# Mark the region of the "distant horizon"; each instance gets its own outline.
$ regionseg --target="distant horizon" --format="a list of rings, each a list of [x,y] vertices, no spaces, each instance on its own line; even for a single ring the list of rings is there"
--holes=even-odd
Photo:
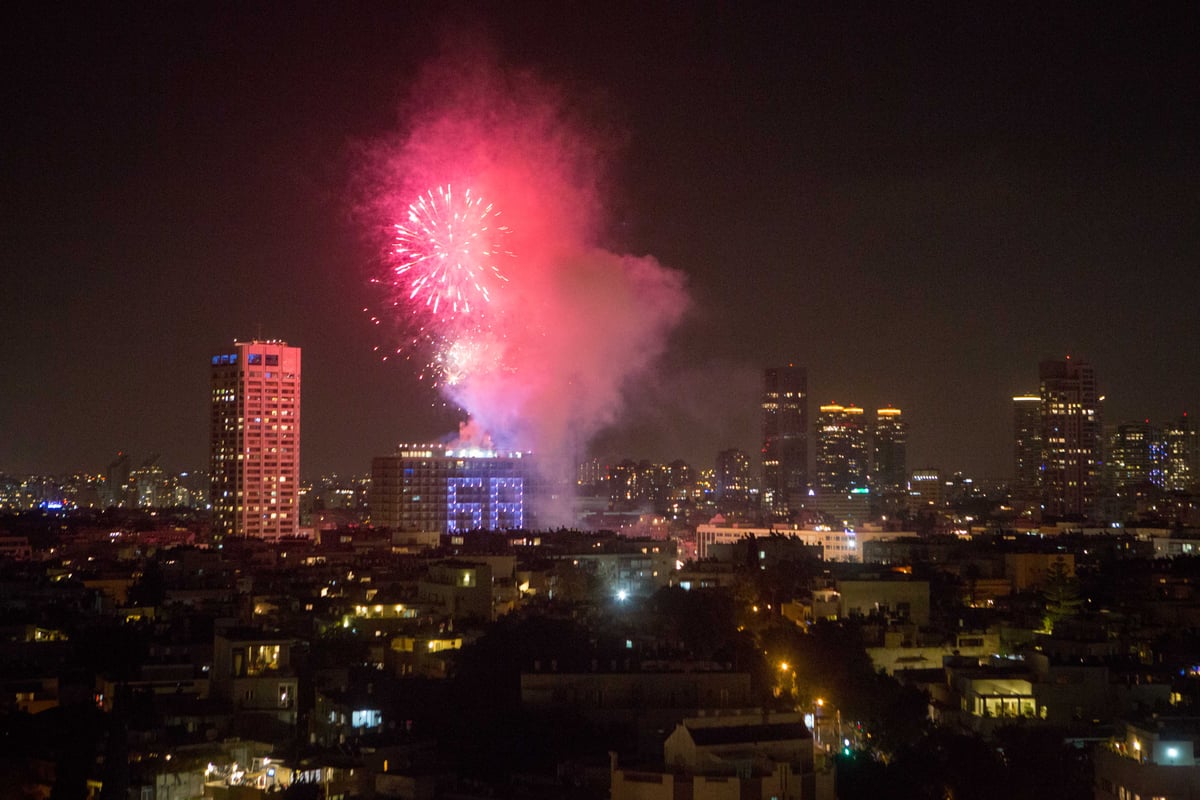
[[[86,474],[103,476],[105,469],[121,453],[129,453],[136,468],[146,463],[167,464],[174,475],[208,471],[207,455],[199,465],[176,467],[168,454],[151,449],[144,454],[120,447],[102,463],[92,467],[24,470],[0,465],[0,474],[11,476],[38,476],[61,477]],[[438,436],[401,438],[389,448],[372,454],[361,467],[353,470],[331,469],[310,473],[304,465],[304,425],[307,418],[304,411],[302,387],[301,473],[305,481],[314,481],[327,476],[369,477],[371,470],[370,458],[391,455],[403,447],[424,446],[446,446],[459,435],[457,427]],[[751,458],[756,479],[761,476],[760,443],[748,447],[735,445],[714,450],[708,461],[703,463],[680,454],[650,455],[633,451],[588,454],[576,463],[582,464],[596,458],[607,466],[627,459],[636,462],[647,461],[657,464],[667,464],[680,459],[693,468],[705,470],[714,468],[717,454],[726,449],[740,449]],[[907,470],[909,474],[919,470],[936,469],[946,477],[960,474],[978,481],[1001,482],[1013,479],[1011,434],[1005,455],[1009,464],[1004,474],[991,474],[948,467],[935,461],[908,459]],[[1160,425],[1190,416],[1186,411],[1160,418],[1134,416],[1120,419],[1101,418],[1104,429],[1124,424],[1145,423]],[[910,425],[912,420],[909,410],[903,407],[870,404],[858,406],[873,415],[880,408],[897,407]],[[1011,403],[1019,396],[1038,397],[1037,393],[1015,393],[1005,398],[1009,413],[1005,420],[1011,429]],[[814,401],[810,390],[810,419],[823,402]],[[815,428],[815,422],[810,427],[809,466],[814,460],[811,445]],[[757,403],[753,406],[755,425],[760,422]],[[914,442],[910,426],[908,445],[911,453]],[[519,447],[503,449],[536,453]],[[206,427],[201,436],[206,443],[208,431]],[[152,462],[147,460],[152,456],[158,456]]]

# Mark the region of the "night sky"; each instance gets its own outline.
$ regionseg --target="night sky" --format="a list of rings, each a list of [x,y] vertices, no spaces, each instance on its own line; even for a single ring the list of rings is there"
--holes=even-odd
[[[808,367],[812,414],[820,402],[900,406],[911,422],[909,464],[1002,478],[1010,473],[1010,395],[1036,389],[1038,360],[1070,354],[1095,364],[1109,422],[1200,413],[1200,11],[1196,3],[1133,5],[1113,11],[1092,3],[926,5],[546,3],[143,3],[6,5],[0,44],[3,104],[0,233],[5,299],[0,319],[0,472],[101,470],[120,449],[179,471],[207,466],[209,359],[236,338],[280,338],[304,348],[303,472],[357,473],[402,441],[427,440],[454,429],[457,417],[407,362],[378,360],[379,336],[362,309],[378,302],[379,250],[355,213],[355,182],[364,148],[403,125],[399,109],[420,67],[462,29],[490,41],[508,69],[533,71],[613,130],[620,145],[607,169],[606,247],[650,256],[687,274],[693,307],[650,380],[631,388],[623,420],[594,443],[602,458],[686,459],[705,468],[725,446],[756,450],[761,368],[791,362]]]

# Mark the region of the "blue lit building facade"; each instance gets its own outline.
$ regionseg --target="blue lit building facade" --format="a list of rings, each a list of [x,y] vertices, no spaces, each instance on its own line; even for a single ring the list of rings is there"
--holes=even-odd
[[[395,455],[374,458],[372,462],[371,514],[373,526],[400,530],[452,533],[474,530],[508,530],[526,527],[526,492],[531,483],[532,463],[528,452],[514,451],[506,452],[468,448],[457,449],[440,445],[401,446]]]

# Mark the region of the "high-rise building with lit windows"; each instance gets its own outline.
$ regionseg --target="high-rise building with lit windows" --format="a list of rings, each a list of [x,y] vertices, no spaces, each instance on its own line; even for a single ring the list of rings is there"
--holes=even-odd
[[[1108,437],[1105,465],[1108,486],[1119,496],[1134,495],[1150,486],[1165,488],[1164,468],[1165,464],[1163,439],[1157,427],[1146,420],[1118,424]]]
[[[523,451],[502,452],[491,449],[425,444],[421,445],[402,445],[396,454],[373,458],[370,503],[373,525],[397,530],[454,533],[479,530],[507,530],[523,528],[532,520],[527,514],[526,495],[535,493],[531,454]]]
[[[234,341],[233,347],[211,358],[211,423],[210,466],[214,532],[220,536],[243,536],[274,539],[299,533],[301,349],[277,340]]]
[[[871,478],[872,488],[879,492],[897,492],[906,489],[908,479],[907,464],[907,440],[908,424],[902,417],[901,409],[888,407],[877,409],[873,432]]]
[[[789,366],[765,369],[763,398],[761,404],[763,414],[762,489],[764,503],[773,511],[781,513],[788,511],[791,497],[805,492],[808,487],[808,430],[807,373],[803,367]]]
[[[1014,466],[1014,478],[1011,488],[1011,496],[1016,500],[1034,501],[1039,499],[1041,482],[1041,396],[1033,394],[1013,396]]]
[[[868,458],[868,432],[863,408],[832,403],[820,406],[816,427],[816,485],[819,490],[848,491],[858,489],[867,490]]]
[[[727,449],[717,453],[715,472],[715,492],[719,504],[744,504],[749,501],[752,492],[751,465],[749,457],[741,449]]]
[[[1200,478],[1200,441],[1196,425],[1185,412],[1182,416],[1165,425],[1162,429],[1165,463],[1165,488],[1171,491],[1195,491]]]
[[[1085,517],[1093,511],[1098,488],[1101,463],[1101,423],[1100,402],[1094,370],[1089,363],[1067,359],[1062,361],[1052,360],[1042,361],[1039,367],[1041,410],[1042,489],[1044,513],[1054,517]]]

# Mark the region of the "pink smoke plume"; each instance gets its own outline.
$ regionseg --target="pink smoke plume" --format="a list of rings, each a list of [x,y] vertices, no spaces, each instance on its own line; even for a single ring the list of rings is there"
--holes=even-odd
[[[591,437],[620,418],[624,388],[648,373],[689,304],[684,275],[647,256],[626,255],[605,250],[598,239],[605,223],[601,190],[610,138],[588,131],[559,90],[531,74],[503,69],[488,55],[464,59],[460,49],[451,58],[443,58],[424,71],[405,110],[403,131],[378,146],[372,156],[371,206],[382,236],[391,243],[396,221],[404,219],[412,203],[435,187],[453,187],[493,204],[506,228],[503,279],[488,286],[487,303],[477,303],[466,318],[430,315],[431,305],[415,306],[410,283],[396,288],[394,315],[409,339],[430,349],[442,392],[471,415],[470,437],[490,437],[500,448],[533,450],[539,461],[559,471],[571,466]]]

